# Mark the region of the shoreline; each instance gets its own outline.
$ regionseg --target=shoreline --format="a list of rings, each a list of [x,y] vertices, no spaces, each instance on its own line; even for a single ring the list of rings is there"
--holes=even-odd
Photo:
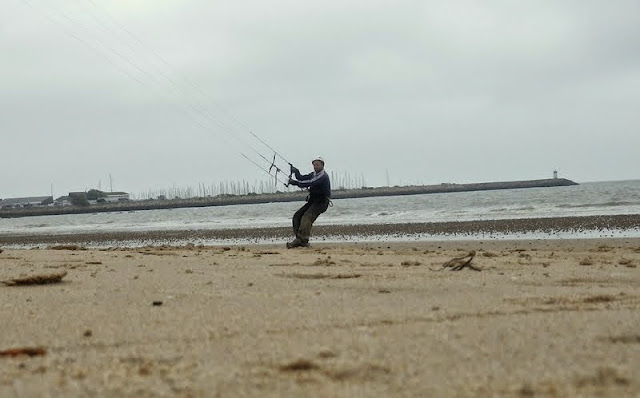
[[[479,235],[488,235],[485,239],[490,239],[495,235],[502,235],[508,240],[509,235],[533,233],[554,234],[576,234],[575,238],[579,238],[578,234],[588,232],[625,231],[637,231],[640,227],[640,214],[612,215],[486,220],[448,222],[383,224],[314,225],[312,241],[332,240],[349,241],[366,240],[367,237],[392,237],[395,241],[417,237],[432,236],[437,241],[439,237],[460,240],[469,239]],[[163,230],[90,232],[59,234],[52,233],[34,234],[0,234],[0,246],[51,244],[116,244],[136,241],[154,243],[165,243],[175,241],[219,241],[233,244],[233,240],[258,241],[283,241],[290,238],[292,234],[290,227],[220,229],[216,230]]]

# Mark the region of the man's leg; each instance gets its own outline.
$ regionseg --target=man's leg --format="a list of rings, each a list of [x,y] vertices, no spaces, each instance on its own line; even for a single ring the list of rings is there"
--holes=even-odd
[[[293,241],[286,244],[287,248],[293,248],[297,247],[302,246],[302,241],[298,238],[300,226],[304,215],[310,207],[311,203],[307,202],[297,211],[292,218],[293,232],[296,237]]]
[[[297,238],[303,215],[305,214],[311,205],[312,204],[308,202],[299,209],[296,213],[295,212],[292,219],[293,229],[294,234]]]
[[[327,209],[329,204],[329,200],[318,201],[314,202],[302,216],[297,236],[304,246],[308,245],[308,241],[310,237],[311,233],[311,229],[313,224],[320,214],[324,213]]]

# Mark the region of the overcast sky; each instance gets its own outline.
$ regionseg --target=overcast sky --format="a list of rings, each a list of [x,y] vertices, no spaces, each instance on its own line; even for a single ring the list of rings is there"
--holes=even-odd
[[[640,178],[640,2],[633,0],[374,1],[48,0],[1,0],[0,5],[0,168],[0,198],[49,194],[53,183],[54,196],[97,187],[108,190],[111,175],[114,189],[137,193],[175,186],[211,185],[223,180],[264,180],[267,174],[242,156],[242,152],[266,169],[273,153],[247,132],[251,131],[303,171],[311,171],[310,160],[317,155],[325,157],[327,171],[363,176],[369,186],[403,184],[435,184],[549,178],[555,168],[561,176],[581,182]]]

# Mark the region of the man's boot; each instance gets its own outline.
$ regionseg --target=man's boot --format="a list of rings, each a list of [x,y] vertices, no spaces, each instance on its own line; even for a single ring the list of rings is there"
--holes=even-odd
[[[286,243],[286,245],[287,249],[291,249],[293,248],[300,247],[302,243],[298,238],[295,238],[293,241],[289,242]]]
[[[293,241],[289,242],[286,243],[286,247],[289,249],[290,249],[298,247],[310,247],[310,243],[309,245],[308,241],[304,241],[298,238],[295,238]]]

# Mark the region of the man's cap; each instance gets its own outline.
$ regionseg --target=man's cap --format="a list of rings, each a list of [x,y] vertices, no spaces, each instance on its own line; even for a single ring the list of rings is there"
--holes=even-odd
[[[319,156],[316,156],[312,161],[312,163],[316,161],[319,161],[323,163],[323,166],[325,162],[323,158],[324,157]]]

